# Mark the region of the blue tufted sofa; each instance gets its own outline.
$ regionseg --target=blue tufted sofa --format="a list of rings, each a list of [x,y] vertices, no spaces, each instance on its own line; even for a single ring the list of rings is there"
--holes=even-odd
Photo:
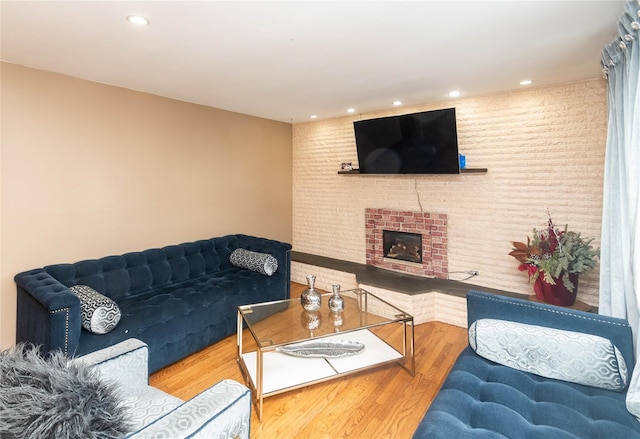
[[[97,259],[53,265],[24,272],[15,276],[17,287],[17,342],[28,342],[40,345],[43,352],[59,349],[69,356],[84,355],[115,344],[129,338],[138,338],[149,346],[149,372],[153,372],[236,332],[237,305],[290,298],[290,244],[267,239],[238,234]],[[122,314],[119,324],[108,334],[93,334],[81,328],[80,300],[68,288],[75,285],[87,285],[116,302]],[[270,254],[277,259],[279,269],[271,276],[234,266],[229,261],[231,252],[238,248]]]
[[[544,377],[500,364],[481,357],[469,346],[460,355],[420,424],[413,437],[434,439],[469,438],[495,439],[500,438],[625,439],[640,438],[640,422],[627,411],[625,403],[626,388],[616,391]],[[468,319],[469,327],[481,319],[496,319],[601,336],[613,343],[624,358],[630,378],[634,364],[632,336],[628,323],[624,320],[470,290],[467,296]],[[524,365],[530,358],[519,358]]]

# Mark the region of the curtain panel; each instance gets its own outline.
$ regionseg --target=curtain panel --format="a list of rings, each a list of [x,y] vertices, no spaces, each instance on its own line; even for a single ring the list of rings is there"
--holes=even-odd
[[[638,0],[630,0],[625,5],[625,12],[617,23],[618,37],[602,50],[602,67],[608,82],[608,129],[605,164],[600,273],[600,313],[627,319],[634,331],[634,341],[638,358],[638,340],[640,308],[640,99],[638,88],[638,80],[640,69],[640,45],[638,41],[640,25],[640,4]]]

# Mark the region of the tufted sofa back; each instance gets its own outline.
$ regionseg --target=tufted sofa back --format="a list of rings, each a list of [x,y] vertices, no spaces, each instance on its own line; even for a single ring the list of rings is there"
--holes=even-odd
[[[241,245],[243,235],[229,235],[227,236],[142,251],[72,263],[51,265],[43,268],[46,272],[68,287],[79,284],[88,285],[105,295],[117,301],[144,291],[178,283],[223,270],[232,268],[229,259],[230,253]]]

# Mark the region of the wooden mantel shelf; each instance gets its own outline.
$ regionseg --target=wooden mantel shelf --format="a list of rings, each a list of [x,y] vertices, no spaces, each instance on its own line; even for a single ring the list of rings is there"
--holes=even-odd
[[[592,312],[594,308],[590,305],[584,302],[577,300],[576,300],[574,304],[574,305],[565,307],[567,308],[588,312]],[[529,301],[546,303],[541,301],[540,301],[535,294],[533,294],[528,296]]]

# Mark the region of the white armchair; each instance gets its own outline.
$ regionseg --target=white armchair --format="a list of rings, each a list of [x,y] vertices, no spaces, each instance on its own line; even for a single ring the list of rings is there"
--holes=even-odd
[[[148,354],[147,345],[139,340],[131,338],[115,345],[72,360],[96,367],[102,378],[116,383],[126,406],[130,412],[135,428],[126,438],[145,438],[231,438],[250,439],[251,394],[248,388],[233,380],[224,380],[212,386],[186,402],[148,385]]]

